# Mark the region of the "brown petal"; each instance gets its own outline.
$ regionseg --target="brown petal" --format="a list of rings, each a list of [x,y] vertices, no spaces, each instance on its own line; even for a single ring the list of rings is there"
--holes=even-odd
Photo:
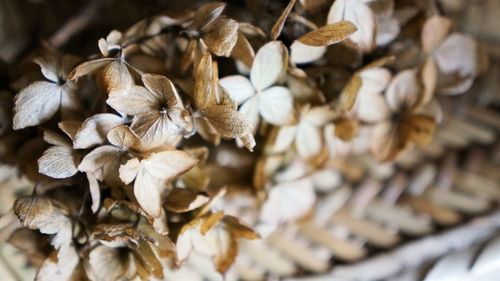
[[[248,41],[244,35],[239,32],[238,33],[238,38],[235,45],[232,50],[231,57],[242,62],[249,68],[251,67],[255,56],[255,53],[253,48],[249,41]]]
[[[194,100],[195,106],[200,110],[204,109],[209,103],[211,99],[212,93],[212,59],[210,54],[205,54],[201,59],[197,66],[195,73],[195,77]]]
[[[210,24],[206,29],[202,38],[212,53],[218,56],[222,56],[229,57],[238,39],[238,22],[234,20],[223,17],[219,17],[219,18]]]
[[[331,24],[329,24],[318,29],[308,33],[302,36],[298,39],[301,43],[312,46],[326,46],[334,44],[344,40],[352,34],[357,31],[356,26],[352,23],[348,21],[342,21]]]
[[[297,0],[290,0],[289,4],[285,8],[280,16],[273,26],[270,33],[271,37],[271,40],[276,40],[279,36],[286,20],[288,16],[293,8],[296,1]]]
[[[358,130],[358,123],[356,120],[350,119],[340,119],[335,122],[335,135],[344,141],[349,141],[356,137]]]
[[[406,125],[410,127],[409,139],[410,139],[419,145],[424,145],[429,144],[432,140],[433,135],[436,128],[436,123],[433,117],[428,116],[424,115],[414,115],[409,118]]]
[[[192,24],[191,23],[191,28],[196,29],[200,29],[209,24],[221,15],[224,10],[227,4],[223,2],[211,2],[205,4],[197,9],[196,13],[194,16],[194,20]]]
[[[165,203],[167,210],[178,213],[191,211],[198,208],[207,202],[208,202],[209,198],[196,192],[185,189],[176,188],[172,190],[169,194]]]
[[[339,109],[344,112],[348,111],[352,109],[356,101],[358,93],[361,88],[363,83],[361,78],[358,74],[354,74],[348,82],[341,93],[339,98],[338,105]]]
[[[439,45],[445,38],[450,32],[452,25],[451,19],[437,15],[435,15],[428,19],[423,26],[421,35],[422,47],[425,52],[429,53],[436,49]]]
[[[120,94],[127,93],[133,84],[133,79],[128,69],[127,65],[123,61],[119,60],[114,60],[105,66],[101,71],[99,77],[102,84],[106,92],[111,96],[114,94]]]

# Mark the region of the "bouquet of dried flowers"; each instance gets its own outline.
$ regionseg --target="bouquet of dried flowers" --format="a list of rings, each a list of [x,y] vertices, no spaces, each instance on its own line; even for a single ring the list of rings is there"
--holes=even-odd
[[[122,32],[114,30],[96,43],[100,53],[87,58],[63,54],[47,45],[33,61],[39,68],[28,66],[10,87],[2,91],[0,109],[2,160],[15,166],[34,186],[32,194],[18,198],[10,212],[2,217],[2,221],[24,227],[11,234],[11,241],[35,240],[38,247],[31,249],[30,260],[38,269],[37,280],[148,280],[167,279],[183,269],[192,252],[210,257],[218,272],[229,271],[238,253],[240,239],[259,239],[280,224],[299,219],[310,213],[318,193],[326,191],[338,181],[339,170],[344,178],[356,179],[349,169],[349,155],[367,155],[380,163],[394,161],[413,148],[428,145],[448,110],[443,104],[442,96],[465,93],[488,64],[480,46],[469,36],[454,32],[452,22],[442,15],[436,1],[346,0],[324,1],[292,0],[247,5],[210,2],[186,11],[170,11],[142,20]],[[263,8],[271,13],[252,19],[246,14]]]

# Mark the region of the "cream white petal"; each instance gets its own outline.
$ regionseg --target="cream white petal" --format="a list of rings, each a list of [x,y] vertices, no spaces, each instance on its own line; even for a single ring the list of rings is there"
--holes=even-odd
[[[271,124],[276,125],[289,125],[293,123],[295,119],[294,112],[293,102],[293,98],[290,92],[287,88],[279,86],[275,86],[266,90],[258,95],[259,111],[262,116],[265,120]]]
[[[249,79],[243,76],[239,75],[228,76],[223,78],[219,81],[221,85],[229,94],[232,99],[239,105],[244,102],[255,94],[255,90]]]
[[[273,85],[284,73],[288,64],[288,52],[285,46],[279,41],[271,41],[260,48],[257,53],[252,66],[250,74],[250,79],[255,88],[259,91],[267,88]]]

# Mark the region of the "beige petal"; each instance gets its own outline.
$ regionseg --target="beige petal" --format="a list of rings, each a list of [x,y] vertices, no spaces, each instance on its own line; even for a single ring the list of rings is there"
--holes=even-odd
[[[195,80],[194,95],[194,102],[197,109],[201,110],[205,108],[210,104],[212,97],[212,77],[213,79],[212,59],[210,54],[205,54],[200,60],[195,70],[195,74],[194,76]]]
[[[305,178],[297,181],[284,183],[277,185],[272,188],[266,201],[262,207],[260,217],[262,221],[274,224],[281,223],[298,219],[304,216],[312,208],[316,198],[313,185],[311,179]]]
[[[234,20],[223,17],[219,17],[206,28],[203,32],[205,33],[202,38],[212,53],[218,56],[222,56],[229,57],[238,39],[238,22]]]
[[[82,160],[77,169],[83,172],[91,173],[101,168],[109,162],[114,160],[112,158],[118,157],[121,152],[120,148],[109,145],[105,145],[96,148],[87,154]]]
[[[122,182],[119,177],[119,171],[120,165],[124,164],[127,157],[120,148],[109,145],[104,145],[93,150],[84,157],[78,167],[79,171],[90,173],[98,179],[98,180],[103,181],[110,186],[123,186]]]
[[[352,34],[358,30],[355,25],[349,21],[339,21],[334,23],[329,24],[310,32],[302,36],[297,40],[302,43],[311,46],[328,46],[342,41],[349,37]]]
[[[113,114],[105,113],[101,113],[92,116],[88,118],[83,122],[78,130],[74,139],[73,146],[76,149],[82,149],[89,148],[96,145],[104,143],[107,135],[110,130],[115,127],[125,122],[125,119],[120,116]]]
[[[342,91],[339,97],[338,103],[338,107],[342,112],[348,111],[352,109],[356,101],[359,92],[361,88],[363,83],[362,79],[358,74],[354,74],[349,80]]]
[[[146,159],[141,161],[141,168],[147,170],[147,174],[155,178],[159,179],[163,181],[168,181],[184,173],[193,167],[197,163],[197,159],[194,158],[187,153],[183,151],[175,150],[170,151],[165,151],[157,153],[154,153]]]
[[[134,185],[134,194],[136,199],[138,203],[145,212],[154,217],[159,217],[161,214],[161,203],[162,193],[165,187],[165,183],[159,179],[151,175],[147,169],[143,165],[145,164],[141,163],[141,167],[138,172]]]
[[[292,10],[296,1],[297,0],[290,0],[289,4],[285,8],[280,16],[273,26],[270,33],[271,37],[271,40],[276,40],[279,36],[286,20],[288,16]]]
[[[333,120],[338,114],[334,113],[330,106],[317,106],[308,110],[302,117],[301,123],[302,122],[306,122],[311,125],[316,127],[320,127]]]
[[[215,250],[209,240],[205,236],[201,234],[200,229],[201,225],[203,221],[199,219],[183,226],[180,231],[176,242],[176,246],[177,260],[181,262],[187,259],[192,249],[211,257],[214,254]]]
[[[122,149],[132,149],[139,150],[141,146],[140,139],[138,135],[134,132],[128,126],[124,125],[119,125],[110,130],[107,136],[108,141],[112,144]]]
[[[452,23],[451,20],[445,17],[437,15],[434,15],[426,20],[423,26],[421,36],[422,47],[425,52],[430,53],[437,48],[450,32],[452,27]]]
[[[156,95],[156,100],[160,101],[165,102],[168,107],[183,107],[182,101],[173,84],[169,79],[165,77],[160,75],[148,74],[144,74],[141,76],[145,87],[152,93]]]
[[[282,153],[290,149],[291,146],[296,136],[297,128],[297,126],[285,126],[277,128],[276,129],[277,131],[272,144],[269,149],[270,154],[271,153]]]
[[[118,94],[112,95],[107,99],[106,103],[119,112],[131,115],[137,115],[159,110],[161,101],[158,96],[149,91],[145,87],[137,86],[131,86],[127,94]]]
[[[115,60],[103,67],[99,75],[100,80],[103,86],[107,93],[111,96],[114,94],[121,94],[126,93],[131,88],[134,83],[133,79],[129,71],[127,66],[124,61],[119,60]]]
[[[79,159],[78,155],[76,155],[71,147],[63,146],[52,146],[44,152],[38,161],[39,168],[39,172],[45,175],[49,176],[53,178],[66,178],[70,177],[74,175],[78,172],[77,167],[79,163]]]
[[[200,207],[209,201],[208,197],[203,195],[196,192],[185,189],[176,188],[172,190],[169,194],[165,203],[167,210],[178,213],[191,211]]]
[[[271,41],[261,47],[257,53],[253,63],[250,75],[250,79],[255,88],[259,91],[263,90],[274,84],[285,72],[288,64],[288,51],[284,45],[279,41]]]
[[[91,173],[86,173],[89,184],[89,191],[91,196],[92,202],[91,209],[93,213],[96,213],[99,208],[101,195],[98,181],[97,180]]]
[[[209,231],[206,235],[207,239],[211,243],[214,250],[214,259],[217,271],[223,273],[227,271],[235,261],[238,251],[238,243],[235,237],[231,234],[230,230],[222,226],[218,226]]]
[[[58,67],[59,69],[59,60],[56,54],[34,58],[33,61],[34,62],[39,65],[42,73],[45,78],[52,82],[56,83],[60,82],[58,74],[59,74]]]
[[[251,127],[250,123],[246,120],[243,114],[231,108],[224,106],[213,106],[206,109],[203,113],[206,118],[210,120],[211,124],[216,128],[218,132],[227,137],[233,137],[242,136],[247,134],[251,132]]]
[[[220,143],[221,135],[214,127],[207,118],[206,118],[202,116],[194,119],[197,132],[202,138],[212,144],[217,145]]]
[[[120,166],[119,171],[119,176],[123,183],[127,184],[127,185],[131,183],[136,177],[141,167],[141,163],[137,158],[133,158],[133,159],[128,160],[125,164]]]
[[[290,49],[290,59],[292,63],[299,64],[303,64],[313,62],[321,58],[325,54],[326,50],[326,46],[313,46],[307,45],[297,40],[291,44]]]
[[[60,108],[62,117],[63,120],[72,119],[81,119],[81,113],[82,109],[78,95],[77,90],[74,85],[65,84],[62,89],[63,89],[61,96]],[[67,82],[70,83],[72,82]]]
[[[239,112],[244,115],[245,118],[248,122],[251,128],[251,131],[254,136],[258,128],[260,119],[259,112],[259,100],[257,96],[255,96],[249,99],[240,107]]]
[[[228,76],[223,78],[219,81],[221,85],[229,94],[232,99],[239,105],[240,105],[255,94],[255,90],[252,85],[250,81],[245,77],[240,75],[234,75]]]
[[[128,257],[121,252],[119,248],[115,248],[109,247],[103,245],[99,245],[90,251],[88,258],[88,266],[86,271],[88,274],[90,279],[96,281],[114,280],[118,280],[124,277],[126,273],[127,269],[129,265],[129,261]]]
[[[83,76],[91,74],[114,61],[114,59],[110,58],[103,58],[101,59],[93,60],[85,62],[79,65],[69,74],[68,78],[69,80],[73,80]]]
[[[333,3],[330,9],[327,20],[328,24],[339,22],[343,20],[350,21],[357,27],[357,31],[349,37],[357,45],[359,49],[365,52],[371,51],[375,46],[376,19],[374,14],[370,8],[362,1],[342,0],[338,0]]]
[[[482,69],[481,68],[480,59],[481,55],[477,44],[471,37],[457,33],[453,33],[445,39],[445,40],[434,53],[433,56],[439,69],[439,73],[443,75],[454,75],[465,80],[471,76],[478,75]],[[460,91],[456,93],[462,93],[465,91]]]
[[[276,86],[270,88],[258,95],[259,107],[259,111],[262,116],[265,120],[271,124],[276,125],[288,125],[292,124],[295,120],[293,104],[293,98],[291,94],[288,89],[280,86]]]
[[[131,128],[141,139],[142,144],[146,147],[154,147],[168,143],[173,143],[179,134],[178,130],[175,126],[169,119],[167,114],[163,114],[156,111],[148,113],[135,116],[132,123]]]
[[[59,109],[62,92],[62,88],[59,85],[47,82],[38,81],[31,84],[19,92],[15,97],[14,102],[15,102],[14,109],[13,127],[15,130],[38,125],[50,119]]]
[[[392,80],[387,89],[386,94],[386,100],[388,105],[390,109],[394,111],[398,111],[404,108],[411,108],[415,106],[419,100],[421,91],[420,85],[417,79],[417,75],[416,71],[412,70],[403,70],[396,75]]]
[[[310,125],[306,123],[301,123],[298,128],[296,137],[295,142],[295,146],[300,157],[307,159],[313,157],[317,155],[321,152],[322,146],[321,132],[320,132],[319,128]]]
[[[390,111],[383,94],[382,93],[390,83],[391,75],[387,69],[383,68],[373,68],[361,72],[360,75],[363,81],[363,84],[358,94],[357,100],[354,109],[358,118],[365,122],[373,123],[381,121],[389,117]]]
[[[434,95],[437,86],[438,72],[437,67],[432,57],[429,57],[424,64],[420,70],[419,74],[423,89],[420,99],[416,108],[420,108],[428,104],[432,99]]]

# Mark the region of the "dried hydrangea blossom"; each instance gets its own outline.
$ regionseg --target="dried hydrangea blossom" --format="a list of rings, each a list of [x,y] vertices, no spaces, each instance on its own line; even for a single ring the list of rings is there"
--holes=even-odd
[[[337,0],[332,3],[317,1],[265,2],[262,16],[248,17],[248,10],[256,7],[221,2],[195,3],[189,11],[176,11],[145,18],[122,32],[113,30],[93,48],[101,53],[82,59],[46,48],[34,60],[41,69],[21,68],[19,82],[2,91],[0,113],[2,154],[34,183],[33,193],[19,198],[6,218],[16,218],[9,225],[31,229],[35,241],[52,246],[37,250],[37,280],[168,280],[171,276],[186,274],[198,255],[211,259],[215,270],[224,275],[231,271],[241,245],[243,240],[256,240],[289,222],[317,214],[313,208],[323,195],[337,188],[343,179],[353,182],[361,181],[360,163],[376,163],[379,178],[414,146],[423,146],[432,140],[434,132],[439,129],[441,94],[458,94],[466,91],[487,66],[479,44],[468,36],[452,32],[452,24],[431,5],[418,5],[412,2],[349,0]],[[312,224],[305,232],[316,235]]]

